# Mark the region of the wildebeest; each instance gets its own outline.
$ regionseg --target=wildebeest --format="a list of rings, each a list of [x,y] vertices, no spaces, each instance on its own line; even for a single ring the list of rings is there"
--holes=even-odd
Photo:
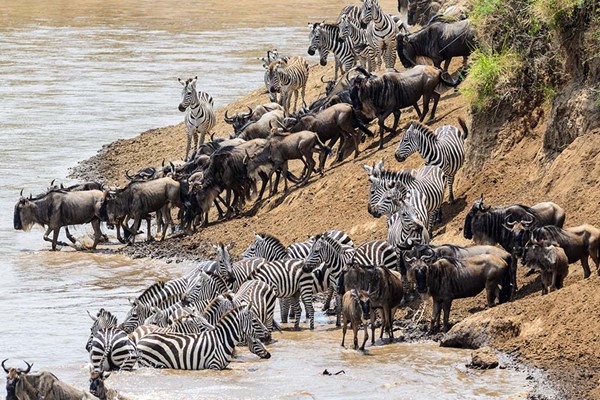
[[[373,345],[375,338],[375,309],[381,309],[382,324],[380,338],[382,338],[385,329],[387,332],[391,343],[394,338],[393,331],[393,318],[395,313],[395,309],[400,305],[404,294],[402,278],[400,273],[381,266],[374,266],[371,270],[368,292],[371,310],[371,331],[372,335],[371,342]]]
[[[444,330],[447,331],[449,327],[449,317],[452,300],[475,296],[485,289],[487,293],[487,303],[490,308],[494,306],[499,284],[503,281],[504,276],[508,273],[508,267],[505,261],[497,256],[486,254],[467,258],[461,260],[449,257],[441,258],[434,262],[427,263],[421,259],[417,259],[410,265],[409,272],[415,281],[417,289],[420,293],[428,293],[433,298],[433,309],[430,329],[432,333],[439,328],[441,311],[444,310]],[[501,291],[509,291],[510,287],[504,285]]]
[[[420,30],[416,32],[408,34],[399,34],[397,38],[397,52],[402,63],[405,68],[410,68],[416,65],[417,57],[423,56],[432,59],[434,67],[441,68],[441,63],[445,60],[443,70],[447,71],[452,58],[461,56],[463,59],[463,67],[466,67],[467,58],[471,53],[475,46],[475,28],[469,20],[465,20],[451,23],[440,22],[436,22],[429,24]]]
[[[316,114],[306,114],[300,117],[292,118],[285,118],[284,123],[291,132],[297,132],[305,130],[315,132],[323,143],[329,140],[328,146],[332,148],[340,137],[342,139],[339,147],[337,161],[342,161],[345,140],[351,140],[354,148],[355,159],[359,153],[359,146],[361,134],[356,132],[356,127],[369,136],[372,134],[365,125],[357,118],[351,104],[341,103],[331,106]]]
[[[562,227],[565,219],[565,212],[561,207],[551,202],[543,202],[530,207],[522,205],[514,205],[498,207],[485,206],[482,194],[480,199],[476,200],[465,219],[463,235],[466,239],[471,239],[477,244],[495,245],[499,244],[512,255],[511,270],[512,284],[511,297],[517,289],[516,272],[518,256],[522,253],[522,248],[525,241],[523,232],[514,230],[515,226],[507,226],[514,221],[531,221],[529,227],[551,225]]]
[[[600,276],[600,229],[590,225],[585,224],[579,226],[563,229],[556,226],[541,226],[534,229],[531,233],[531,243],[535,244],[546,241],[555,243],[565,251],[569,263],[573,263],[580,260],[584,271],[584,277],[588,278],[591,273],[587,257],[591,257],[596,266],[596,271]]]
[[[271,131],[271,126],[275,125],[283,120],[284,114],[282,110],[274,110],[264,114],[256,121],[250,121],[244,125],[237,131],[235,133],[240,139],[249,140],[259,138],[267,138]]]
[[[350,323],[353,334],[353,342],[355,351],[358,347],[358,333],[359,325],[362,324],[364,329],[364,339],[360,348],[360,350],[364,350],[367,341],[369,337],[368,332],[368,321],[371,313],[368,292],[362,290],[350,289],[344,295],[342,301],[342,320],[343,334],[341,346],[344,346],[347,329],[347,324]]]
[[[539,268],[541,272],[542,290],[542,295],[547,294],[549,290],[553,291],[563,287],[564,278],[568,275],[568,268],[569,260],[564,250],[555,243],[543,243],[537,244],[537,243],[527,247],[527,249],[524,260],[526,264],[535,268]]]
[[[413,105],[419,117],[419,121],[423,121],[429,110],[429,102],[433,97],[433,105],[430,119],[434,119],[437,106],[441,95],[436,92],[436,87],[441,83],[455,88],[458,83],[449,81],[443,78],[441,69],[429,66],[417,66],[409,70],[400,73],[394,72],[386,72],[379,76],[371,74],[360,67],[356,69],[363,73],[355,78],[351,92],[353,108],[360,111],[368,118],[378,118],[379,124],[380,144],[379,149],[383,148],[383,136],[385,130],[395,135],[402,109]],[[391,113],[395,116],[392,128],[386,127],[384,122]],[[417,101],[423,97],[423,112],[418,108]]]
[[[96,190],[76,191],[72,192],[61,190],[52,190],[39,196],[26,198],[21,195],[14,209],[14,229],[19,230],[29,231],[33,225],[37,224],[48,227],[44,235],[44,240],[52,242],[52,251],[56,250],[60,229],[67,226],[91,223],[94,231],[94,242],[92,248],[95,249],[102,236],[100,228],[100,221],[98,213],[103,195],[102,191]],[[49,239],[49,233],[53,231],[53,238]]]
[[[107,386],[105,382],[108,377],[109,377],[111,372],[97,371],[90,367],[90,393],[95,396],[101,400],[129,400],[114,389]]]
[[[248,107],[248,113],[239,113],[233,114],[230,118],[228,115],[228,110],[225,111],[224,118],[225,122],[233,126],[234,132],[240,131],[243,126],[250,122],[255,122],[259,120],[262,116],[268,112],[278,110],[283,111],[283,107],[277,103],[273,102],[257,106],[253,109]]]
[[[131,182],[125,188],[112,191],[105,191],[100,209],[100,216],[105,220],[116,225],[121,224],[125,217],[133,218],[134,222],[132,230],[131,242],[134,243],[142,219],[147,219],[147,241],[152,240],[150,225],[149,213],[162,211],[162,215],[168,219],[163,226],[162,236],[161,241],[166,235],[166,230],[170,220],[170,208],[175,206],[181,208],[182,204],[180,193],[180,183],[169,177],[141,182]]]
[[[4,364],[7,360],[5,359],[2,363],[3,368],[7,374],[7,383],[6,387],[7,391],[7,400],[31,400],[35,399],[54,400],[97,400],[99,399],[88,392],[76,388],[66,383],[59,380],[56,376],[49,372],[43,371],[36,373],[29,373],[33,365],[26,362],[28,369],[24,370],[17,368],[6,368]]]

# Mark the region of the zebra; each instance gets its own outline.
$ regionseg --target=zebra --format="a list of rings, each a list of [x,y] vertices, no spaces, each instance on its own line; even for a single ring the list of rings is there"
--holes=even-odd
[[[266,259],[267,261],[271,261],[289,258],[289,255],[286,248],[279,239],[272,235],[263,233],[255,233],[255,239],[242,254],[242,259],[254,258],[258,257]]]
[[[138,356],[135,344],[129,338],[128,334],[117,326],[117,318],[110,312],[102,308],[95,318],[88,313],[94,322],[91,328],[90,338],[86,344],[86,350],[88,351],[91,363],[96,370],[112,371],[113,370],[131,370],[135,365]]]
[[[216,123],[216,119],[213,108],[214,104],[213,98],[206,92],[196,90],[197,75],[196,77],[185,80],[178,78],[183,87],[182,94],[182,100],[179,105],[178,109],[182,112],[186,112],[185,118],[185,122],[187,133],[187,141],[186,146],[185,161],[188,161],[188,157],[190,149],[190,144],[193,137],[193,144],[192,153],[195,152],[198,146],[198,133],[200,133],[200,145],[204,144],[205,135],[211,131]]]
[[[279,54],[277,48],[272,49],[267,51],[267,57],[256,58],[264,63],[262,65],[265,70],[264,76],[264,80],[265,86],[271,102],[277,102],[277,93],[280,93],[280,88],[278,79],[276,74],[270,73],[269,69],[269,65],[273,62],[283,57]],[[272,93],[269,89],[273,86],[274,90]]]
[[[172,320],[170,324],[166,326],[162,326],[153,324],[147,324],[137,327],[128,337],[137,345],[141,338],[151,333],[165,333],[169,332],[187,334],[192,334],[199,333],[214,329],[214,326],[209,323],[204,317],[192,314],[188,314],[176,319]]]
[[[315,240],[314,235],[307,240],[303,242],[299,242],[290,244],[287,248],[288,253],[290,258],[295,259],[305,259],[308,255]],[[353,247],[353,242],[349,235],[342,231],[336,230],[330,230],[323,233],[323,234],[332,238],[339,242],[343,245],[347,245]]]
[[[269,73],[275,74],[279,84],[281,92],[281,98],[280,103],[284,109],[284,115],[290,115],[290,106],[292,93],[295,95],[294,104],[294,112],[296,111],[298,99],[298,91],[301,90],[302,103],[305,104],[305,95],[306,85],[309,74],[309,68],[308,63],[304,57],[296,56],[287,59],[282,58],[272,62],[269,66]],[[277,89],[272,84],[268,91],[272,93]]]
[[[373,167],[366,165],[362,166],[369,175],[369,180],[371,183],[368,205],[368,209],[369,213],[376,217],[381,216],[374,210],[377,204],[385,193],[394,187],[398,188],[403,196],[407,190],[413,188],[419,190],[425,197],[425,203],[429,217],[428,226],[433,227],[436,216],[440,219],[441,207],[445,190],[445,182],[442,170],[436,166],[425,166],[417,170],[411,169],[396,171],[383,170],[383,159]]]
[[[233,281],[231,256],[228,250],[234,246],[230,244],[224,246],[222,242],[218,244],[213,246],[217,256],[215,261],[206,261],[200,262],[198,266],[191,271],[186,275],[186,279],[191,280],[201,271],[212,275],[217,275],[229,283]]]
[[[315,23],[316,24],[308,23],[310,29],[308,54],[313,56],[317,50],[320,55],[320,64],[324,67],[327,63],[327,59],[329,52],[333,52],[335,59],[334,80],[338,80],[338,68],[342,75],[356,65],[356,56],[351,42],[343,38],[339,35],[339,28],[337,24]]]
[[[310,321],[310,329],[314,329],[314,310],[312,302],[313,290],[313,276],[311,268],[307,266],[304,260],[285,259],[283,260],[271,261],[261,266],[251,274],[249,278],[262,281],[272,286],[277,292],[277,296],[281,298],[291,297],[299,295],[305,307],[307,317]],[[300,309],[296,309],[296,313],[295,328],[298,329],[300,320]],[[281,322],[287,323],[287,313],[281,312]]]
[[[315,236],[314,243],[306,259],[307,265],[313,267],[314,282],[313,287],[315,293],[328,291],[328,295],[324,305],[324,310],[329,309],[331,299],[339,278],[339,275],[347,261],[352,257],[353,250],[352,246],[342,244],[333,237],[324,234]],[[336,326],[341,326],[341,294],[338,292],[336,307]],[[317,269],[319,264],[324,264],[324,267]]]
[[[392,17],[383,11],[376,0],[361,0],[363,3],[361,10],[361,25],[366,26],[366,37],[369,44],[375,50],[375,67],[378,71],[381,66],[381,57],[383,56],[385,62],[386,68],[394,68],[396,55],[396,39],[399,29]]]
[[[236,305],[247,305],[258,320],[262,322],[266,328],[267,334],[262,340],[268,343],[271,339],[271,333],[273,328],[280,329],[273,319],[275,304],[278,293],[273,287],[263,281],[255,280],[248,280],[242,284],[237,292],[233,296],[233,303]]]
[[[339,22],[339,29],[340,33],[339,36],[342,40],[347,38],[352,45],[354,51],[358,57],[359,64],[363,67],[366,67],[369,72],[373,71],[373,65],[375,58],[375,51],[369,44],[367,40],[366,31],[360,28],[360,23],[358,19],[354,19],[350,16],[346,14],[341,14]]]
[[[250,351],[262,358],[270,358],[270,354],[259,340],[255,339],[258,333],[254,329],[252,313],[245,307],[237,307],[224,314],[215,325],[214,329],[206,332],[191,335],[175,333],[152,333],[145,336],[138,342],[139,361],[141,365],[159,368],[165,368],[189,370],[198,370],[205,369],[222,370],[229,364],[237,343],[244,339],[247,341]]]
[[[243,283],[247,280],[251,273],[259,267],[267,262],[264,258],[254,257],[240,260],[233,263],[232,267],[232,271],[233,281],[230,286],[232,291],[236,292]]]
[[[379,266],[391,269],[396,269],[399,264],[397,255],[395,250],[386,240],[372,240],[364,243],[357,247],[353,253],[348,263],[358,265],[363,267],[374,266]]]
[[[412,122],[406,131],[395,152],[395,157],[397,161],[402,162],[413,153],[418,151],[424,159],[427,165],[437,166],[441,168],[445,176],[449,189],[449,203],[453,205],[454,201],[453,186],[455,175],[462,166],[464,162],[464,142],[468,136],[468,131],[465,121],[461,118],[457,118],[463,132],[451,125],[445,125],[440,127],[433,131],[418,122]]]

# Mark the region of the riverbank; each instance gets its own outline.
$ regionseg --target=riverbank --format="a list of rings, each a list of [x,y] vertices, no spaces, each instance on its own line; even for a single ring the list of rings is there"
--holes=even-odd
[[[453,304],[451,322],[476,332],[488,332],[490,345],[526,364],[547,371],[563,392],[560,398],[585,399],[600,399],[600,348],[597,342],[600,337],[600,320],[595,306],[600,300],[600,279],[596,274],[584,281],[580,264],[572,264],[565,288],[541,298],[539,276],[525,277],[523,270],[519,271],[519,292],[514,302],[486,310],[484,296],[457,301]],[[476,160],[468,157],[478,152],[469,143],[482,132],[470,131],[465,168],[456,176],[454,205],[443,204],[443,224],[434,231],[434,243],[470,244],[461,236],[464,218],[474,200],[484,193],[487,205],[500,205],[517,203],[532,204],[542,201],[553,201],[565,208],[567,215],[566,227],[586,223],[600,226],[599,204],[597,194],[600,187],[600,132],[591,132],[576,139],[551,162],[539,157],[548,111],[541,109],[534,126],[517,121],[496,133],[497,146],[480,169],[469,168]],[[361,145],[361,154],[357,160],[350,159],[332,168],[328,166],[323,177],[313,176],[306,187],[292,187],[287,195],[281,194],[267,200],[255,215],[214,223],[192,236],[169,239],[162,243],[138,244],[124,248],[122,252],[133,257],[193,259],[211,255],[210,243],[235,242],[234,255],[240,254],[252,240],[253,232],[267,232],[280,238],[284,244],[303,240],[309,235],[335,228],[347,232],[357,243],[386,237],[386,220],[373,218],[366,210],[369,184],[361,165],[375,163],[384,157],[387,168],[394,169],[422,166],[422,160],[415,154],[402,164],[395,162],[393,155],[398,139],[398,135],[380,151],[375,151],[378,142],[370,139]],[[117,141],[103,147],[99,154],[73,168],[72,175],[82,179],[98,179],[111,184],[125,184],[124,172],[161,164],[163,159],[174,160],[183,157],[185,142],[185,128],[181,124],[144,132],[134,139]],[[458,116],[468,119],[467,105],[461,95],[446,90],[439,104],[436,120],[431,127],[455,123]],[[314,100],[323,89],[321,75],[332,76],[331,69],[313,66],[307,89],[307,102]],[[261,88],[227,106],[233,112],[269,101]],[[224,108],[217,112],[216,136],[226,136],[229,130],[223,121]],[[415,117],[413,110],[402,113],[401,127]],[[491,330],[488,321],[509,319],[510,325],[501,324]],[[423,322],[429,318],[431,308],[427,309]]]

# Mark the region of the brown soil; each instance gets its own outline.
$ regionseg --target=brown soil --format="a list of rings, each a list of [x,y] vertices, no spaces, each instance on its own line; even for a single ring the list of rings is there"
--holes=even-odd
[[[495,133],[470,131],[467,142],[468,158],[463,171],[458,174],[454,190],[457,200],[454,205],[443,204],[443,224],[435,230],[434,243],[470,244],[461,236],[464,218],[473,201],[483,193],[489,205],[500,205],[517,203],[532,204],[543,201],[555,201],[567,211],[567,227],[587,222],[600,227],[600,130],[588,131],[579,136],[551,161],[545,155],[543,140],[550,111],[539,108],[536,112],[499,129]],[[576,399],[600,399],[600,316],[596,305],[600,304],[599,277],[583,280],[580,264],[571,265],[565,288],[541,298],[539,278],[519,276],[520,287],[516,301],[481,312],[485,307],[485,296],[455,301],[450,321],[478,321],[483,318],[509,318],[520,327],[517,334],[496,334],[490,344],[497,349],[514,355],[530,365],[547,369],[564,390],[564,397]],[[314,176],[305,187],[292,187],[289,193],[268,199],[255,215],[212,224],[193,236],[168,240],[162,244],[137,245],[124,251],[135,256],[157,256],[200,257],[206,254],[207,242],[236,242],[234,253],[242,252],[253,238],[253,232],[268,232],[280,238],[284,244],[302,240],[308,235],[334,228],[348,232],[356,243],[387,237],[385,219],[374,219],[366,209],[369,185],[361,164],[372,164],[384,157],[387,168],[396,169],[421,166],[424,162],[415,154],[402,164],[395,161],[393,155],[399,136],[395,136],[382,151],[376,151],[376,142],[369,138],[361,147],[362,152],[357,160],[350,159],[326,171],[322,177]],[[81,178],[99,178],[112,184],[125,184],[124,172],[183,157],[185,142],[185,128],[180,124],[145,132],[132,140],[120,140],[104,147],[97,156],[78,165],[72,173]],[[459,116],[470,119],[462,96],[447,90],[443,95],[432,127],[456,123]],[[228,110],[239,110],[269,101],[262,88],[227,106]],[[332,70],[314,66],[307,89],[307,101],[315,99],[324,86],[318,79],[323,74],[332,75]],[[224,136],[231,130],[222,121],[223,110],[218,110],[217,136]],[[416,117],[414,110],[402,113],[401,126]],[[429,317],[430,307],[423,318]]]

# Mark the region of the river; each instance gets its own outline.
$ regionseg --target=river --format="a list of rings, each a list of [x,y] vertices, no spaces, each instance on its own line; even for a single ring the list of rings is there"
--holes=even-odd
[[[0,180],[0,250],[2,281],[0,292],[0,358],[10,358],[8,365],[18,365],[22,358],[35,363],[35,369],[47,369],[79,387],[87,386],[87,354],[84,348],[91,321],[85,313],[105,306],[122,318],[128,309],[127,300],[158,279],[177,276],[193,265],[149,260],[132,260],[108,251],[78,252],[68,248],[51,253],[39,227],[27,233],[12,230],[12,210],[22,187],[26,194],[43,192],[53,178],[68,185],[68,168],[96,153],[101,145],[117,139],[132,137],[144,130],[180,122],[184,116],[177,111],[181,88],[175,77],[198,76],[198,88],[213,94],[217,108],[262,85],[263,70],[255,57],[264,56],[266,50],[276,46],[284,54],[307,54],[307,21],[333,20],[345,3],[341,1],[257,1],[92,0],[3,0],[0,5],[0,153],[2,157]],[[525,374],[509,370],[478,373],[465,370],[468,352],[440,349],[434,343],[375,346],[364,355],[338,346],[341,334],[320,314],[315,331],[275,333],[276,343],[269,346],[273,358],[261,361],[242,351],[229,370],[218,372],[180,372],[147,370],[114,374],[108,382],[132,397],[154,399],[244,398],[361,398],[454,399],[515,398],[526,392]],[[346,371],[344,375],[322,376],[323,369]],[[395,12],[395,1],[381,2],[388,11]],[[85,237],[89,227],[75,229],[76,236]]]

